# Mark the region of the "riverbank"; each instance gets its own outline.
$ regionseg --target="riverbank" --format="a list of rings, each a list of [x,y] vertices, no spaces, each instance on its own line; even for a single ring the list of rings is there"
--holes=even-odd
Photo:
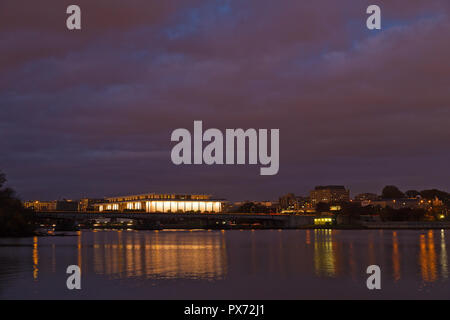
[[[30,237],[35,236],[37,235],[35,231],[31,230],[26,230],[22,231],[14,230],[15,231],[5,232],[1,232],[0,234],[0,238],[15,238]]]
[[[442,222],[438,221],[428,222],[422,222],[410,221],[408,222],[367,222],[362,224],[361,226],[367,229],[450,229],[450,222]]]

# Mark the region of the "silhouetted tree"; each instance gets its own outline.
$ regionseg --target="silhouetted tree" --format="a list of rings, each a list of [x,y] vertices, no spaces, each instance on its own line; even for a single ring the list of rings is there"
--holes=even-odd
[[[33,212],[24,208],[20,200],[15,197],[15,192],[10,188],[3,188],[4,184],[6,181],[6,176],[0,171],[0,236],[25,236],[30,235],[34,232]]]
[[[424,190],[420,192],[420,194],[424,199],[431,200],[435,199],[436,197],[440,200],[448,207],[450,207],[450,194],[444,191],[443,191],[436,189],[431,189],[429,190]]]
[[[361,212],[367,207],[361,207],[359,204],[355,203],[344,203],[346,204],[342,204],[339,214],[341,214],[349,217],[349,222],[352,223],[360,219],[360,215],[365,213]]]
[[[425,220],[426,211],[422,209],[414,209],[408,208],[394,209],[390,207],[387,207],[381,211],[380,215],[383,221],[421,221]]]
[[[317,203],[316,207],[316,211],[320,213],[327,212],[330,210],[330,204],[328,203],[322,202],[318,202],[320,203]]]
[[[6,178],[4,174],[4,172],[3,174],[0,170],[0,187],[1,189],[3,185],[6,181]]]
[[[382,198],[387,199],[404,198],[405,196],[405,194],[399,190],[396,186],[390,185],[386,186],[385,186],[382,191]]]
[[[243,204],[237,209],[238,214],[239,213],[271,213],[272,211],[270,207],[259,205],[253,202],[247,202]]]
[[[435,198],[436,197],[442,200],[450,197],[450,194],[446,192],[436,189],[431,189],[429,190],[424,190],[420,192],[420,194],[423,198],[431,200]]]

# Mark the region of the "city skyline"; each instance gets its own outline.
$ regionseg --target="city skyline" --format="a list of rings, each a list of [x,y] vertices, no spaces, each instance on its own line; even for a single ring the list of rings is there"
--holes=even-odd
[[[365,192],[379,193],[385,185],[397,185],[401,190],[435,188],[450,191],[449,107],[450,47],[450,4],[447,0],[417,1],[377,1],[383,11],[382,30],[368,30],[365,26],[368,1],[321,1],[313,3],[288,1],[276,4],[272,1],[176,1],[156,3],[146,1],[118,2],[77,0],[82,10],[83,28],[77,31],[68,31],[65,24],[68,1],[45,0],[39,3],[8,1],[0,9],[0,47],[3,53],[0,59],[0,168],[7,176],[9,185],[14,188],[22,199],[46,199],[94,197],[143,192],[209,193],[232,200],[267,199],[290,192],[307,195],[314,185],[340,184],[350,188],[352,195]],[[245,165],[221,166],[176,166],[170,160],[170,133],[177,128],[190,128],[194,120],[201,120],[207,128],[280,128],[280,162],[277,176],[260,176],[258,167]]]
[[[365,191],[356,193],[346,186],[342,185],[317,185],[310,188],[310,190],[304,193],[292,192],[292,190],[288,192],[278,194],[274,194],[269,198],[224,198],[219,195],[210,193],[188,193],[184,192],[180,193],[166,192],[157,192],[153,191],[149,192],[129,193],[115,193],[98,197],[94,197],[90,195],[86,195],[78,198],[71,198],[60,196],[61,197],[51,199],[47,198],[21,199],[24,202],[31,202],[35,201],[44,202],[65,201],[98,200],[110,201],[109,200],[113,199],[137,197],[136,199],[142,196],[153,195],[162,195],[182,197],[188,194],[203,196],[213,199],[216,201],[233,202],[274,202],[278,202],[280,198],[289,195],[302,198],[307,198],[316,197],[320,197],[320,192],[317,194],[318,190],[328,190],[336,188],[342,189],[338,191],[339,197],[343,196],[348,198],[349,201],[361,201],[360,197],[364,198],[368,196],[375,196],[380,199],[383,199],[384,188],[393,187],[403,194],[403,196],[393,197],[392,199],[410,198],[409,199],[417,198],[421,192],[438,191],[438,192],[449,193],[445,190],[441,190],[435,187],[426,189],[403,189],[393,185],[385,185],[380,192],[367,192]],[[417,196],[409,196],[407,192],[417,192]],[[345,202],[348,200],[340,199],[342,200],[330,201],[331,202]]]

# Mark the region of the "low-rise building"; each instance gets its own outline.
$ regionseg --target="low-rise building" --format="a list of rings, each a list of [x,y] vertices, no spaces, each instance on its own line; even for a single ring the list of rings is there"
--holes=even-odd
[[[95,204],[105,202],[105,199],[84,198],[83,198],[79,200],[78,205],[78,211],[83,212],[95,211]]]
[[[198,194],[169,194],[147,193],[148,194],[131,195],[105,198],[104,202],[94,204],[95,210],[100,212],[109,211],[131,211],[155,213],[158,212],[170,213],[183,212],[217,213],[222,211],[222,206],[223,200],[212,200],[210,195]]]
[[[78,211],[78,203],[77,201],[69,200],[55,200],[51,201],[26,201],[23,203],[25,207],[39,212],[48,211]]]

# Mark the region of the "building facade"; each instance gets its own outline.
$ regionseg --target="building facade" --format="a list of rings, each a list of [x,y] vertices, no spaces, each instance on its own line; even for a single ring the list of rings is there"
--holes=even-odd
[[[155,213],[181,213],[185,212],[202,213],[217,213],[222,211],[223,201],[221,200],[213,200],[209,195],[195,194],[163,194],[149,193],[147,194],[133,195],[105,198],[105,202],[94,204],[95,210],[100,212],[111,211],[118,211],[123,212],[127,211]]]
[[[78,202],[70,200],[55,200],[53,201],[26,201],[23,203],[25,207],[39,212],[50,211],[78,211]]]
[[[79,200],[78,205],[78,211],[83,212],[95,211],[95,204],[105,202],[105,199],[99,199],[87,198],[83,198]]]
[[[279,198],[279,203],[280,211],[283,210],[297,210],[298,208],[298,204],[296,196],[292,193],[287,193],[289,194],[284,195]]]
[[[310,198],[312,205],[316,205],[321,202],[326,203],[339,203],[348,202],[350,198],[350,194],[348,190],[343,186],[330,185],[328,186],[316,186],[314,190],[310,192]]]

